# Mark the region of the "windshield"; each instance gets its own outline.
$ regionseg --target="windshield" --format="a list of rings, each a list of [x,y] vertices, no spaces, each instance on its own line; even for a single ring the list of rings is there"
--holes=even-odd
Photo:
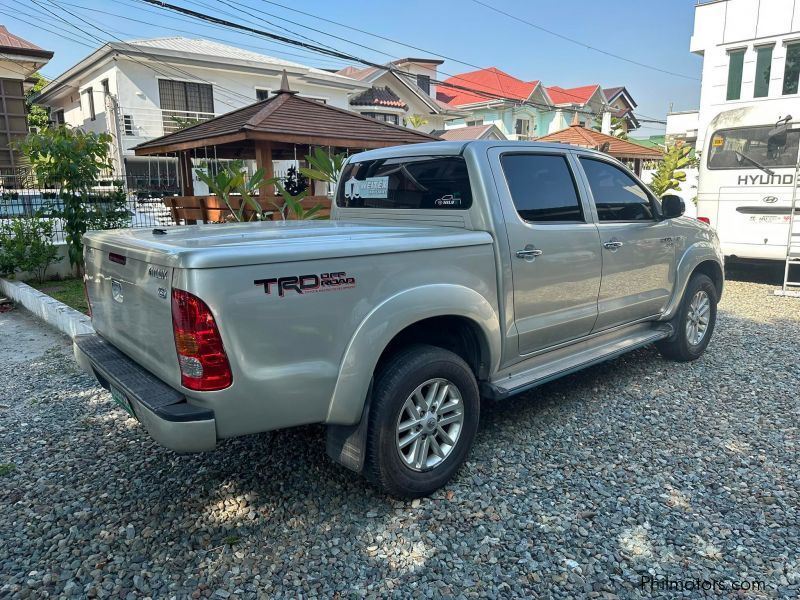
[[[786,136],[779,142],[786,142],[781,144],[776,141],[769,142],[769,132],[774,129],[773,125],[764,126],[719,130],[712,136],[709,148],[708,163],[708,169],[734,169],[751,170],[759,168],[753,161],[766,168],[795,167],[798,157],[798,142],[800,138],[800,130],[788,131]]]

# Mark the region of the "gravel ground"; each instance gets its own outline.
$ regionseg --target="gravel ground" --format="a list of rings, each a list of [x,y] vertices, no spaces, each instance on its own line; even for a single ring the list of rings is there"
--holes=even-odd
[[[764,590],[739,593],[738,597],[800,597],[800,486],[797,389],[800,378],[800,300],[772,297],[774,286],[731,280],[721,306],[717,331],[706,355],[694,364],[672,364],[649,348],[548,385],[522,397],[485,407],[475,449],[453,483],[429,499],[405,503],[380,496],[358,477],[326,459],[322,427],[308,427],[225,442],[215,453],[182,457],[156,446],[137,423],[114,406],[109,395],[76,369],[65,342],[18,309],[0,317],[0,597],[262,597],[335,596],[674,597],[680,592],[639,589],[643,576],[663,581],[762,582]]]

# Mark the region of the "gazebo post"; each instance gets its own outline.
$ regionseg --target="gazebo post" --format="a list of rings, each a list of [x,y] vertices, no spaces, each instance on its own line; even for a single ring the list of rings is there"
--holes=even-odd
[[[179,160],[179,167],[181,187],[181,196],[194,196],[192,172],[191,156],[189,150],[180,151]]]
[[[257,169],[263,169],[264,175],[264,181],[274,178],[274,173],[272,157],[272,145],[270,141],[266,140],[259,140],[255,142],[255,151],[256,165]],[[259,189],[259,201],[262,206],[266,206],[266,203],[271,191],[271,185],[262,185]]]

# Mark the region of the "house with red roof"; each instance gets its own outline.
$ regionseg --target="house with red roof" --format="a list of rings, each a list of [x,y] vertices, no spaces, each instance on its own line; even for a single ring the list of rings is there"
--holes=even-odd
[[[53,57],[53,52],[44,49],[12,33],[4,26],[0,24],[0,175],[17,175],[18,157],[12,143],[25,136],[28,131],[26,116],[25,94],[36,80],[31,78],[32,74],[46,64]]]
[[[508,138],[514,140],[530,140],[567,127],[577,115],[579,122],[588,128],[600,126],[603,113],[609,110],[609,104],[602,87],[597,84],[568,88],[557,86],[546,87],[538,80],[526,81],[513,76],[495,67],[491,67],[449,77],[440,84],[437,91],[437,99],[468,114],[465,118],[448,121],[447,128],[470,127],[493,124]]]

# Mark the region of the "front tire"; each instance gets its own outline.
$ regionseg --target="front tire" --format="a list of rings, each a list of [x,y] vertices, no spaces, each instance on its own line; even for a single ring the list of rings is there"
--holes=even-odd
[[[480,402],[476,379],[466,362],[456,354],[434,346],[415,344],[395,354],[377,373],[370,409],[365,474],[370,482],[394,496],[409,498],[427,496],[444,485],[455,473],[467,457],[478,427]]]
[[[709,343],[714,329],[716,320],[718,296],[717,291],[712,281],[708,276],[699,273],[692,276],[686,287],[678,312],[672,322],[676,330],[674,335],[670,338],[656,343],[656,347],[665,358],[681,362],[694,361],[702,355]]]

